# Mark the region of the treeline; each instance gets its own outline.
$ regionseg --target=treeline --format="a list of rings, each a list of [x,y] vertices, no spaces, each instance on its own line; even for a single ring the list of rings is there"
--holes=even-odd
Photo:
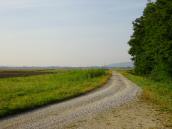
[[[142,16],[134,21],[133,24],[134,32],[130,39],[129,44],[131,47],[129,51],[129,54],[131,54],[135,65],[135,71],[137,74],[144,75],[149,75],[155,79],[160,80],[172,77],[172,0],[158,0],[155,2],[151,2],[147,4],[147,6],[144,11]]]

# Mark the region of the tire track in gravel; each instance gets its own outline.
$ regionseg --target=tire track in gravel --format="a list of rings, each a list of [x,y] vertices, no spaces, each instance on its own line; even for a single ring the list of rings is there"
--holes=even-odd
[[[92,116],[102,112],[105,111],[109,110],[115,107],[117,107],[128,102],[132,100],[136,97],[137,94],[141,92],[141,89],[120,74],[115,72],[113,72],[113,74],[111,78],[106,85],[94,91],[79,97],[63,102],[38,109],[33,111],[29,111],[29,112],[8,118],[2,119],[0,122],[0,128],[3,129],[59,129],[63,128],[72,123],[78,121],[83,118],[92,115]]]

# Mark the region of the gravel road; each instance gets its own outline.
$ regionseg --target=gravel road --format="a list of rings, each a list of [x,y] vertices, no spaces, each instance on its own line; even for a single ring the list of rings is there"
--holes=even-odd
[[[141,92],[141,89],[118,73],[114,72],[111,78],[107,84],[101,88],[98,89],[85,95],[61,103],[55,104],[35,110],[22,114],[0,120],[0,129],[60,129],[64,128],[70,124],[74,122],[78,121],[84,117],[93,116],[97,114],[111,109],[115,107],[117,107],[128,102],[132,100],[136,97],[137,94]]]

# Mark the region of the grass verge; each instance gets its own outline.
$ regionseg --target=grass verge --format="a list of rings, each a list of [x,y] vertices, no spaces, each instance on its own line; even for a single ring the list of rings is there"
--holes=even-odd
[[[56,102],[58,102],[83,94],[101,86],[105,83],[107,82],[111,75],[111,72],[107,70],[99,69],[92,69],[88,70],[57,70],[47,71],[51,73],[47,74],[40,75],[34,76],[17,77],[5,78],[0,78],[0,116],[1,118],[6,116],[9,115],[17,113],[30,109],[34,109],[35,107],[39,107],[48,104]]]
[[[150,102],[154,103],[160,106],[162,110],[167,111],[172,113],[172,81],[155,81],[149,78],[150,77],[145,77],[136,75],[130,70],[119,70],[117,71],[121,73],[127,78],[135,83],[143,89],[143,93],[142,98],[143,99]]]

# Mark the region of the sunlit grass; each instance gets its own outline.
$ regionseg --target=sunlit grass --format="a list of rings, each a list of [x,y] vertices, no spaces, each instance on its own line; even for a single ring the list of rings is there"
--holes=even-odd
[[[99,87],[105,83],[107,81],[110,76],[110,72],[106,70],[98,69],[94,69],[90,70],[56,70],[50,71],[54,73],[25,77],[2,78],[0,80],[0,117],[2,117],[11,114],[20,112],[24,110],[30,109],[51,103],[56,102],[58,102],[69,98],[77,96],[94,89]]]
[[[118,71],[121,73],[129,79],[134,82],[143,89],[143,93],[142,98],[143,99],[156,104],[160,105],[162,109],[168,111],[172,112],[172,81],[166,80],[168,81],[155,81],[148,77],[140,76],[134,74],[130,71],[122,70]]]

